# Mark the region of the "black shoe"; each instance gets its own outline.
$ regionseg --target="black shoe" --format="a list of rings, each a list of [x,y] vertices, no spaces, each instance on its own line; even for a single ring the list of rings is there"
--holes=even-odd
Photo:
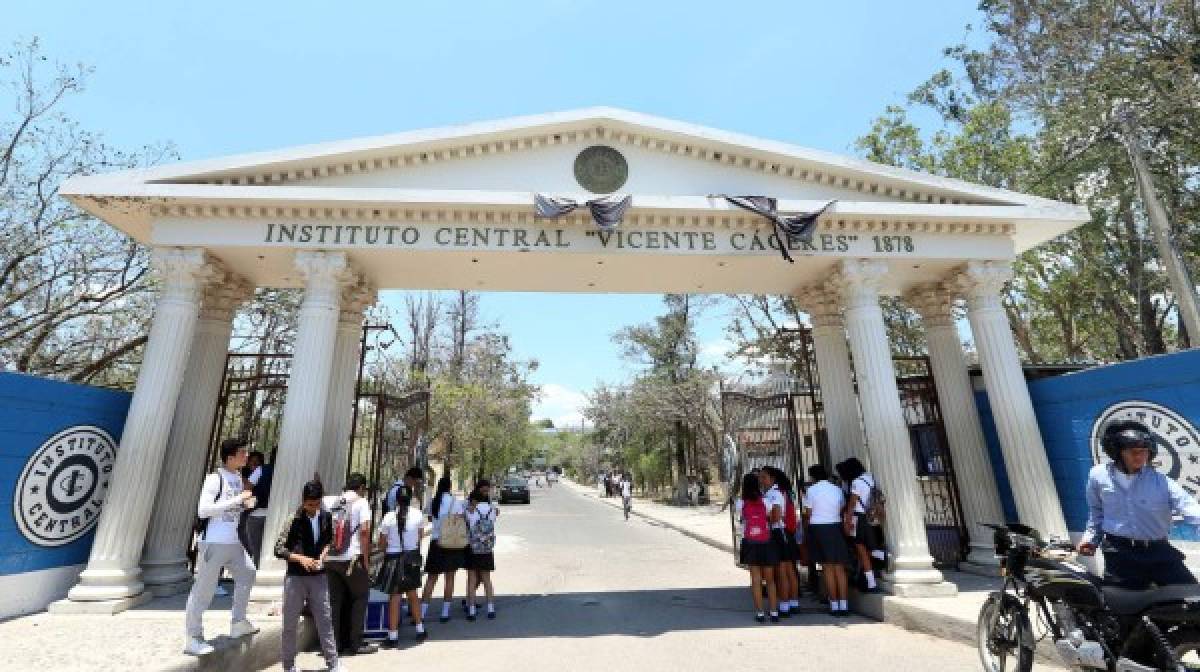
[[[446,623],[450,621],[450,617],[448,616],[443,616],[439,617],[439,622],[442,623]]]
[[[428,639],[428,631],[423,631],[416,634],[415,641],[418,643],[422,643]]]
[[[761,624],[766,622],[766,616],[763,614],[758,614],[754,617],[756,621]]]
[[[362,643],[355,651],[355,655],[366,655],[375,653],[380,649],[377,645],[370,643]]]
[[[838,617],[843,618],[848,618],[851,616],[851,612],[847,609],[848,610],[842,610],[838,613]]]
[[[465,599],[461,600],[461,607],[463,612],[466,613],[468,612],[468,606],[467,602]]]
[[[494,611],[489,611],[487,614],[487,618],[490,620],[495,620],[496,618],[496,612]]]
[[[465,619],[469,622],[475,622],[477,617],[473,614],[468,613]]]
[[[783,618],[790,618],[791,616],[791,612],[789,611],[781,611],[780,613],[780,617]]]
[[[380,647],[383,649],[395,649],[398,645],[398,639],[387,638],[381,643]]]
[[[773,614],[769,616],[769,618],[772,623],[779,623],[780,619],[780,618],[777,614]]]

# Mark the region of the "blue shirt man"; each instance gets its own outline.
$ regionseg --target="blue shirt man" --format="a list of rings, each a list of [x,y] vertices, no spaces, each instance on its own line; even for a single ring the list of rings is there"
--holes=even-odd
[[[1174,515],[1182,515],[1187,524],[1200,525],[1200,505],[1176,482],[1155,470],[1149,463],[1156,452],[1155,438],[1143,424],[1135,421],[1119,421],[1106,428],[1101,443],[1112,462],[1096,466],[1090,471],[1086,493],[1089,515],[1086,532],[1079,547],[1080,555],[1093,555],[1098,547],[1104,552],[1106,582],[1134,589],[1146,588],[1152,585],[1195,584],[1196,580],[1183,562],[1184,555],[1170,545],[1167,540]]]

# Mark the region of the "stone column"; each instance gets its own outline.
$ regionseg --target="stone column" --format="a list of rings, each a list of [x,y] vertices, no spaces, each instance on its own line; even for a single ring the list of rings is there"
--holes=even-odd
[[[52,611],[92,611],[116,613],[151,598],[144,590],[139,562],[164,457],[170,425],[181,386],[199,310],[200,291],[214,270],[202,248],[157,248],[153,254],[153,262],[160,275],[162,284],[136,385],[127,416],[105,506],[96,531],[87,566],[65,600],[52,605]]]
[[[264,544],[272,543],[278,532],[295,509],[303,484],[311,479],[317,468],[321,449],[322,427],[325,420],[342,288],[352,276],[345,254],[338,252],[296,252],[295,266],[305,280],[305,293],[299,312],[293,359],[284,408],[272,483],[272,504],[269,508],[264,533]],[[266,601],[281,599],[285,563],[266,552],[258,572],[251,600]]]
[[[1068,533],[1057,492],[1008,319],[1001,302],[1000,293],[1012,276],[1011,267],[1006,262],[972,261],[954,278],[955,286],[966,295],[969,319],[1016,506],[1022,522],[1036,528],[1046,537],[1068,538]]]
[[[953,312],[955,295],[940,283],[915,288],[905,299],[921,314],[926,333],[931,367],[950,451],[966,524],[970,538],[970,549],[967,561],[976,565],[999,566],[993,547],[992,531],[979,523],[1001,523],[1005,520],[993,470],[990,462]]]
[[[835,464],[855,455],[869,463],[864,451],[864,444],[858,399],[855,393],[844,324],[838,296],[822,287],[804,289],[803,296],[797,296],[796,301],[810,317],[825,425],[830,451],[830,459]]]
[[[236,307],[252,294],[253,289],[244,280],[222,271],[205,289],[195,335],[167,443],[165,459],[141,562],[144,584],[156,595],[170,595],[185,591],[190,587],[191,579],[186,552],[191,538],[197,503],[205,472],[209,438],[224,371]]]
[[[377,294],[368,284],[360,282],[346,291],[343,296],[334,349],[334,357],[321,446],[321,454],[318,470],[328,493],[341,491],[345,479],[350,446],[355,396],[355,387],[358,371],[364,310],[377,301]]]
[[[954,592],[953,585],[943,582],[942,573],[933,567],[924,524],[924,502],[918,488],[911,444],[900,401],[895,371],[878,297],[879,285],[889,270],[885,261],[843,260],[831,284],[842,296],[846,328],[856,374],[864,427],[873,473],[886,494],[888,502],[886,532],[892,552],[892,571],[888,577],[889,588],[899,596],[943,595]]]

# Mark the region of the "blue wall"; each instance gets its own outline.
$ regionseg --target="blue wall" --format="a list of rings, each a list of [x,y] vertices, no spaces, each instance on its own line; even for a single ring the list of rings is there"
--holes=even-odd
[[[0,515],[0,576],[85,563],[94,537],[94,528],[79,539],[59,547],[42,547],[29,542],[18,529],[12,506],[17,482],[31,454],[56,433],[76,425],[92,425],[103,429],[119,442],[131,396],[126,392],[66,383],[13,373],[0,373],[0,493],[4,493],[4,505]]]
[[[1094,463],[1091,441],[1092,428],[1098,417],[1113,405],[1122,402],[1149,402],[1173,411],[1196,428],[1200,428],[1200,349],[1100,367],[1032,382],[1028,386],[1068,527],[1071,531],[1082,531],[1086,524],[1087,512],[1084,492],[1088,472]],[[1160,449],[1159,467],[1165,470],[1177,464],[1175,471],[1180,484],[1194,491],[1200,486],[1200,446],[1186,439],[1182,431],[1172,435],[1178,438],[1171,450]],[[986,392],[978,392],[977,402],[993,466],[996,472],[1006,516],[1015,521],[1016,513]],[[1194,530],[1177,527],[1172,537],[1195,539]]]

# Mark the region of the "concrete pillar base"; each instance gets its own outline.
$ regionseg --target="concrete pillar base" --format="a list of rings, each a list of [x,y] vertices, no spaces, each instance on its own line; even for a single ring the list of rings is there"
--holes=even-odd
[[[168,597],[189,592],[193,583],[192,579],[189,579],[172,583],[147,585],[146,590],[155,597]]]
[[[1000,564],[1000,558],[996,556],[994,547],[990,545],[976,545],[972,544],[965,563],[988,567],[998,568]]]
[[[143,560],[142,565],[142,580],[148,590],[154,590],[159,586],[167,586],[183,582],[191,582],[192,574],[189,570],[186,557],[158,562],[150,562]]]
[[[143,593],[145,587],[141,577],[140,567],[136,567],[125,569],[86,569],[80,574],[79,581],[68,593],[68,599],[78,601],[93,602],[119,600],[135,597]]]
[[[992,578],[1001,577],[1001,567],[997,564],[985,565],[968,561],[959,564],[959,571],[974,575]]]
[[[913,598],[942,597],[952,597],[958,594],[957,585],[944,581],[936,583],[895,583],[888,575],[879,584],[885,593],[898,597]]]
[[[48,612],[54,614],[102,614],[113,615],[142,605],[154,599],[154,595],[149,592],[143,592],[135,596],[109,600],[85,601],[70,599],[64,599],[53,602],[47,608]]]

